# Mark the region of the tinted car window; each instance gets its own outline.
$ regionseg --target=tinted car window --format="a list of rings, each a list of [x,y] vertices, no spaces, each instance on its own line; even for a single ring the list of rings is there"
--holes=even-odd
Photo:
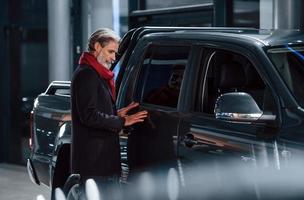
[[[145,57],[142,63],[138,82],[137,95],[142,103],[147,103],[157,105],[166,106],[176,108],[177,106],[180,90],[184,74],[185,67],[187,63],[190,47],[186,46],[159,46],[153,45],[147,52]]]
[[[268,54],[281,76],[299,104],[303,107],[304,107],[304,92],[302,84],[304,77],[304,48],[303,46],[297,47],[292,47],[286,46],[288,47],[280,48],[275,48],[268,50]]]
[[[274,108],[274,101],[271,93],[264,83],[260,75],[255,68],[251,62],[245,57],[239,54],[232,52],[221,50],[212,50],[210,54],[209,60],[206,67],[206,73],[205,78],[203,83],[202,100],[202,108],[203,112],[210,114],[214,114],[214,109],[215,103],[218,97],[224,93],[233,92],[245,92],[252,96],[258,105],[261,110],[268,111],[272,111]]]

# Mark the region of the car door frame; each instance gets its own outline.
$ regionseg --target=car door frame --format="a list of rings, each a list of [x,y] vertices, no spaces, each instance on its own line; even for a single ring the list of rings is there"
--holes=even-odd
[[[157,36],[157,37],[151,39],[143,37],[136,46],[133,52],[133,56],[131,58],[128,62],[127,66],[125,66],[125,74],[122,80],[118,98],[117,104],[119,108],[125,106],[132,101],[139,99],[135,99],[135,93],[137,85],[136,81],[137,82],[143,60],[147,50],[148,50],[151,45],[170,46],[190,46],[189,50],[188,61],[184,74],[189,73],[188,71],[191,71],[191,68],[192,62],[190,62],[193,58],[192,56],[194,55],[193,42],[182,40],[177,41],[174,39]],[[151,109],[162,112],[166,112],[170,114],[179,115],[182,105],[179,103],[176,108],[173,108],[143,103],[140,107],[143,109]],[[122,153],[126,151],[126,156],[128,156],[128,149],[124,147],[128,141],[128,136],[132,131],[132,127],[127,129],[125,134],[120,134],[121,149]],[[187,85],[183,82],[189,82],[190,77],[184,76],[185,77],[182,84],[180,92],[179,102],[182,101],[184,95],[182,95],[186,90],[183,85]],[[123,169],[129,170],[128,162],[128,158],[123,158]],[[174,151],[177,152],[177,142],[178,140],[176,136],[174,146]],[[178,132],[178,128],[179,120],[178,118],[176,126],[176,135]],[[124,175],[128,177],[128,174]]]
[[[275,100],[277,115],[276,127],[278,128],[282,125],[281,106],[281,100],[278,96],[275,91],[275,87],[271,83],[271,79],[268,74],[266,70],[262,67],[268,61],[264,61],[265,57],[261,57],[264,53],[262,49],[257,47],[253,45],[249,46],[251,48],[245,48],[241,45],[237,45],[226,41],[225,42],[221,41],[212,41],[200,41],[197,45],[202,49],[199,51],[197,51],[197,56],[202,55],[203,49],[218,49],[231,51],[246,57],[255,67],[260,74],[263,74],[263,77],[261,77],[266,85],[270,88]],[[197,98],[197,95],[192,95],[192,99],[184,100],[184,105],[183,112],[186,117],[193,116],[197,116],[201,117],[201,120],[208,119],[208,118],[216,122],[218,120],[214,118],[206,116],[205,113],[192,111],[195,104],[193,98]],[[249,141],[254,141],[254,144],[260,144],[259,141],[260,140],[256,135],[252,134],[245,134],[246,138],[241,139],[244,141],[248,140]],[[279,133],[277,132],[272,139],[272,143],[266,144],[261,144],[267,146],[270,148],[278,148],[277,141]],[[179,149],[183,142],[184,134],[180,126],[179,135]],[[193,65],[201,66],[198,68],[202,68],[202,61]],[[203,70],[203,77],[206,72],[206,66],[204,66],[202,70]],[[193,72],[199,74],[197,70]],[[218,121],[224,123],[232,123],[230,122],[224,122]],[[229,139],[235,139],[234,136]],[[205,57],[205,62],[207,58],[209,57]],[[193,104],[189,104],[190,101]],[[198,80],[197,78],[193,80]],[[242,125],[242,123],[239,124]]]

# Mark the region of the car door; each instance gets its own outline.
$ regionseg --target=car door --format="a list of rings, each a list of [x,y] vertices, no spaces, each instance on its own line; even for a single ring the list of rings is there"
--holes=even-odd
[[[149,114],[148,118],[143,122],[128,128],[120,137],[124,177],[129,176],[131,171],[146,170],[157,171],[172,167],[176,162],[177,137],[179,120],[179,111],[178,111],[180,95],[180,88],[183,82],[184,73],[189,61],[191,46],[188,44],[179,43],[175,41],[174,43],[166,42],[159,43],[153,42],[142,48],[137,48],[134,53],[135,56],[140,51],[133,64],[132,60],[129,64],[131,67],[126,70],[125,76],[122,82],[123,87],[120,90],[119,99],[120,107],[124,107],[133,101],[139,102],[140,106],[138,110],[147,110]]]
[[[247,195],[255,198],[259,198],[259,188],[256,186],[252,171],[259,166],[267,167],[275,165],[275,160],[278,155],[276,140],[279,122],[274,120],[270,123],[265,122],[241,122],[217,119],[214,113],[215,104],[220,95],[227,93],[245,92],[252,96],[259,107],[264,113],[270,113],[278,117],[277,106],[277,102],[271,89],[264,79],[262,70],[247,56],[251,54],[244,49],[241,51],[233,50],[230,45],[229,49],[221,48],[208,48],[200,47],[203,52],[199,71],[195,72],[199,78],[193,87],[197,88],[195,94],[189,95],[195,98],[193,105],[188,107],[190,110],[185,110],[179,128],[179,141],[178,155],[179,159],[181,183],[184,189],[184,195],[193,199],[210,198],[241,198],[237,195]]]

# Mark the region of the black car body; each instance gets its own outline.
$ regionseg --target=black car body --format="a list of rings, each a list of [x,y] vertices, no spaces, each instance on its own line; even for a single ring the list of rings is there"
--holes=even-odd
[[[120,136],[123,179],[127,181],[132,171],[143,171],[160,166],[165,166],[176,171],[180,187],[187,191],[180,195],[181,198],[209,198],[203,185],[198,190],[188,192],[190,188],[205,181],[203,177],[189,172],[189,169],[207,166],[216,168],[229,159],[235,161],[273,170],[282,170],[303,153],[304,137],[304,91],[301,84],[304,79],[304,33],[296,30],[277,31],[248,29],[226,28],[185,28],[145,27],[132,30],[124,37],[119,50],[120,56],[115,66],[121,67],[115,84],[119,90],[117,102],[118,109],[124,107],[133,101],[140,102],[140,108],[149,111],[149,118],[142,124],[134,126],[123,131]],[[70,123],[67,116],[69,112],[69,95],[61,93],[60,89],[68,89],[69,83],[54,82],[45,93],[37,97],[34,108],[33,149],[28,165],[37,183],[42,182],[53,187],[63,187],[69,174]],[[233,177],[224,177],[230,180],[217,179],[213,176],[207,177],[210,184],[233,182]],[[264,188],[252,187],[255,198],[262,198],[261,192]],[[300,193],[289,193],[283,198],[304,196]],[[270,194],[263,196],[269,198],[277,195]],[[301,172],[298,177],[303,178]]]

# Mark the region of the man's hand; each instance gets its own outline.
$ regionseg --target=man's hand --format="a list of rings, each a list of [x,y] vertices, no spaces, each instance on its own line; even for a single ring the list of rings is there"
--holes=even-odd
[[[128,106],[123,108],[119,110],[118,111],[118,116],[123,117],[127,116],[127,113],[132,109],[139,106],[139,103],[131,102]]]
[[[148,112],[146,111],[141,111],[134,114],[128,115],[128,112],[133,109],[139,106],[139,103],[135,102],[131,102],[128,106],[123,108],[119,110],[118,111],[118,116],[121,117],[125,118],[125,122],[124,126],[129,126],[139,122],[143,122],[146,117],[148,116]]]
[[[127,116],[129,115],[125,115],[124,117],[125,119],[125,123],[124,126],[129,126],[139,122],[143,122],[146,117],[148,116],[148,112],[146,111],[141,111],[139,112],[138,112],[134,114]]]

